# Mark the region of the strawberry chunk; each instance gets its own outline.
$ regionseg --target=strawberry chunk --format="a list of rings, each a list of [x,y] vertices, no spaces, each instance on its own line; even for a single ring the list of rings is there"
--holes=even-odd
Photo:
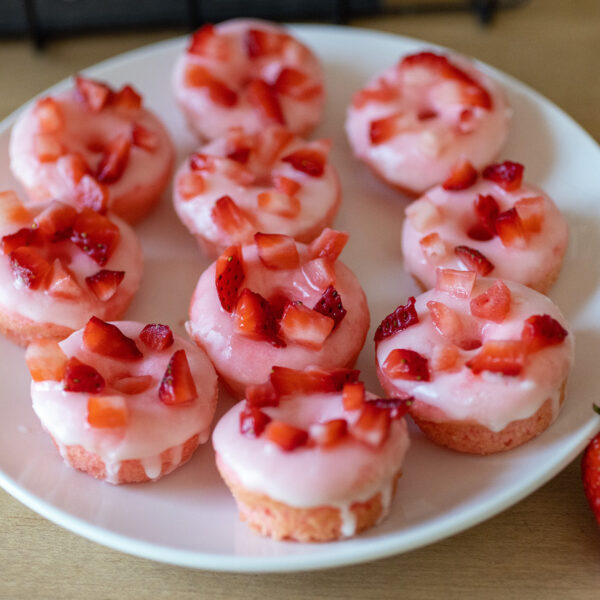
[[[335,268],[333,262],[326,258],[315,258],[305,263],[301,268],[301,270],[308,284],[312,289],[320,291],[325,289],[329,286],[335,284],[336,277]]]
[[[46,284],[48,292],[50,296],[73,300],[80,299],[82,295],[82,290],[76,278],[69,269],[64,266],[59,258],[55,258],[50,271],[47,277]]]
[[[277,323],[273,312],[267,300],[257,293],[245,288],[240,295],[235,308],[234,317],[234,323],[235,331],[253,340],[269,342],[276,347],[284,347],[285,343],[279,337],[277,333]]]
[[[420,247],[427,262],[431,264],[438,264],[447,253],[446,244],[436,231],[425,236],[419,240]]]
[[[205,154],[199,152],[195,152],[190,155],[189,161],[189,166],[192,171],[203,171],[214,172],[216,167],[216,160],[213,156]]]
[[[245,41],[245,46],[248,57],[255,59],[256,58],[277,54],[283,51],[285,44],[287,40],[287,36],[280,33],[258,29],[249,29],[246,34]]]
[[[464,348],[463,344],[466,333],[460,317],[457,313],[442,302],[430,301],[426,303],[430,314],[431,320],[436,330],[451,343]],[[475,347],[481,346],[479,341]],[[472,346],[472,344],[467,344],[467,346]]]
[[[532,353],[550,346],[561,344],[568,334],[565,328],[562,327],[559,322],[549,315],[535,315],[528,318],[525,322],[522,332],[522,340],[525,345],[527,352]]]
[[[13,277],[17,284],[34,290],[39,288],[41,284],[45,281],[51,270],[51,265],[38,250],[32,247],[19,247],[10,253],[10,265]]]
[[[72,227],[77,216],[77,212],[74,207],[55,200],[54,199],[34,220],[34,224],[38,229],[42,236],[51,242],[56,242],[61,240],[70,238],[72,231]]]
[[[321,348],[333,330],[335,323],[333,319],[307,307],[298,301],[290,304],[286,307],[280,322],[280,333],[286,341],[292,342],[317,350]]]
[[[471,299],[470,304],[470,308],[471,312],[474,316],[500,323],[505,319],[510,311],[511,303],[511,294],[509,289],[502,280],[497,280],[486,291]]]
[[[387,398],[371,398],[366,400],[367,404],[378,408],[387,410],[391,419],[395,420],[403,418],[408,411],[414,400],[415,399],[407,394],[400,395],[402,396]],[[401,394],[403,393],[399,392],[397,393]]]
[[[45,134],[44,133],[35,135],[34,140],[34,152],[38,160],[43,163],[57,161],[61,156],[65,154],[66,150],[62,143],[52,134]]]
[[[47,97],[38,100],[34,108],[34,115],[38,122],[39,130],[43,133],[56,133],[64,127],[64,117],[59,103],[51,97]]]
[[[262,434],[267,424],[271,422],[271,418],[257,407],[246,404],[245,406],[239,415],[239,423],[240,433],[246,437],[257,438]]]
[[[305,445],[308,441],[309,436],[307,431],[293,426],[283,422],[271,420],[266,426],[264,434],[266,439],[278,445],[284,451],[289,452]]]
[[[278,75],[273,87],[277,93],[296,97],[302,96],[303,88],[308,80],[308,76],[304,73],[296,69],[288,67],[284,67]]]
[[[158,148],[159,142],[159,138],[157,134],[138,123],[134,123],[132,127],[132,131],[131,133],[133,145],[149,152],[153,152]]]
[[[99,397],[93,396],[88,399],[87,406],[87,421],[90,426],[96,428],[107,428],[112,429],[126,426],[128,421],[128,416],[129,412],[124,398],[120,396],[101,396]]]
[[[236,105],[238,101],[238,97],[237,93],[211,74],[206,68],[195,64],[188,64],[185,73],[185,84],[191,87],[197,87],[206,89],[212,102],[227,107],[231,107]]]
[[[588,445],[582,458],[581,467],[583,485],[585,495],[599,525],[600,525],[600,434],[597,434]],[[594,405],[595,412],[598,413],[598,407]]]
[[[33,230],[30,228],[22,228],[15,232],[15,233],[3,236],[1,242],[3,255],[8,255],[18,248],[29,245],[32,241],[33,237]]]
[[[495,224],[496,231],[502,243],[506,247],[525,247],[527,240],[527,236],[519,215],[514,207],[504,212],[500,213],[496,219]]]
[[[262,384],[247,386],[245,392],[246,400],[249,405],[256,407],[277,406],[279,405],[279,399],[271,382],[269,381]]]
[[[275,90],[267,83],[261,79],[254,79],[247,84],[246,89],[246,93],[248,101],[254,110],[261,119],[268,123],[285,124],[285,118]]]
[[[536,196],[519,199],[515,204],[515,208],[520,219],[525,232],[534,234],[540,232],[543,224],[545,208],[545,202],[543,196]]]
[[[496,228],[495,223],[499,213],[499,207],[497,202],[493,196],[480,194],[474,201],[474,208],[477,219],[477,223],[468,230],[468,236],[475,240],[486,241],[491,240],[496,234]]]
[[[334,320],[334,330],[344,318],[347,311],[343,306],[341,298],[339,294],[332,285],[329,285],[321,297],[312,309]]]
[[[258,205],[261,210],[286,218],[294,218],[300,213],[301,207],[300,201],[296,198],[285,193],[273,191],[260,192],[257,197]]]
[[[458,347],[453,344],[436,344],[433,348],[430,363],[430,367],[434,372],[448,370],[456,366],[458,360],[460,355]]]
[[[133,395],[141,393],[149,389],[154,383],[154,378],[149,375],[141,375],[139,376],[122,376],[114,379],[110,382],[110,386],[120,392],[129,395]]]
[[[141,108],[142,102],[142,97],[131,85],[127,84],[111,96],[111,105],[121,111],[126,112],[136,112]]]
[[[290,197],[292,197],[299,192],[301,188],[301,184],[290,178],[279,175],[273,175],[273,184],[276,190]]]
[[[198,398],[197,392],[193,377],[190,369],[185,350],[180,349],[173,354],[169,362],[159,388],[158,395],[160,401],[169,406],[178,405],[192,402]]]
[[[409,204],[405,211],[406,216],[412,226],[416,231],[423,232],[437,225],[441,220],[441,214],[437,206],[427,198],[422,198],[410,204]]]
[[[309,426],[309,438],[317,445],[324,448],[329,448],[334,446],[346,438],[348,431],[348,422],[344,419],[335,419],[320,423],[314,423]]]
[[[76,218],[72,230],[71,241],[81,250],[101,266],[105,265],[112,255],[120,239],[120,232],[118,227],[106,217],[89,208],[85,206]]]
[[[32,378],[35,382],[44,381],[61,381],[64,377],[67,364],[67,358],[59,345],[56,341],[48,339],[36,339],[28,345],[25,355],[25,359]]]
[[[76,194],[77,202],[80,206],[89,208],[96,212],[102,213],[106,212],[108,205],[109,193],[107,187],[90,174],[84,174],[77,185],[76,190]]]
[[[466,363],[466,366],[471,369],[474,374],[478,374],[483,371],[487,371],[499,373],[509,376],[518,376],[521,372],[524,364],[525,350],[525,346],[523,342],[519,340],[489,340],[483,344],[481,351]]]
[[[211,211],[211,216],[216,225],[240,241],[246,241],[253,234],[255,230],[247,216],[239,207],[231,197],[226,195],[219,198],[215,203]]]
[[[82,339],[85,347],[92,352],[115,359],[129,361],[135,361],[143,359],[143,355],[136,345],[134,340],[124,335],[117,326],[103,321],[93,315],[85,326]]]
[[[300,260],[296,244],[293,238],[289,236],[280,234],[272,234],[256,233],[254,237],[258,250],[258,254],[261,261],[267,268],[274,269],[294,269],[299,266]]]
[[[325,168],[326,158],[324,154],[318,150],[310,148],[301,148],[282,158],[282,161],[290,163],[293,168],[315,178],[320,177],[323,175]]]
[[[465,299],[470,297],[477,275],[474,271],[461,271],[459,270],[436,268],[436,289],[444,292],[457,298]]]
[[[369,103],[386,103],[396,99],[399,93],[397,89],[392,86],[384,80],[380,80],[375,87],[362,89],[353,96],[352,103],[353,107],[359,110]]]
[[[344,410],[356,410],[363,407],[365,400],[365,387],[363,382],[351,382],[345,384],[342,391],[342,399]]]
[[[115,294],[126,273],[123,271],[118,271],[103,269],[93,275],[86,277],[85,281],[89,288],[99,300],[105,302],[111,299]]]
[[[468,160],[464,159],[452,167],[449,177],[442,184],[443,189],[450,191],[460,191],[468,188],[475,184],[478,176],[477,172],[471,163]]]
[[[208,23],[204,25],[199,29],[193,33],[187,51],[188,53],[224,61],[229,58],[229,54],[227,40],[219,35],[213,24]]]
[[[399,331],[406,329],[411,326],[420,322],[415,307],[415,297],[410,297],[406,305],[399,305],[392,313],[385,317],[377,329],[373,340],[377,342],[393,335]]]
[[[401,379],[421,381],[429,381],[430,377],[427,359],[418,353],[407,349],[393,349],[384,362],[382,367],[384,372],[390,377],[394,379]]]
[[[128,164],[131,146],[131,139],[127,136],[123,134],[111,140],[106,147],[96,171],[96,177],[99,182],[107,184],[113,183],[119,180],[123,174]]]
[[[57,167],[60,173],[68,180],[74,183],[75,185],[78,184],[83,176],[91,173],[89,166],[81,154],[77,153],[69,153],[60,157],[57,162]]]
[[[494,266],[482,253],[475,249],[465,246],[457,246],[454,250],[455,253],[468,270],[473,271],[482,276],[486,276],[493,271]]]
[[[312,258],[326,258],[332,262],[336,261],[346,245],[348,241],[349,237],[348,233],[325,228],[319,236],[309,244],[309,256]]]
[[[99,112],[107,105],[112,95],[112,91],[106,84],[86,78],[82,76],[75,76],[75,87],[78,99],[94,112]]]
[[[399,125],[403,114],[401,113],[392,113],[394,114],[370,122],[369,127],[369,136],[371,144],[375,146],[380,145],[394,138],[400,133],[401,129]]]
[[[494,182],[507,191],[513,191],[519,189],[521,185],[524,170],[524,166],[519,163],[508,161],[501,163],[489,165],[484,169],[482,174],[483,178]]]
[[[31,215],[21,202],[15,192],[11,190],[0,192],[0,223],[5,224],[15,224],[29,225],[31,221]]]
[[[384,408],[380,408],[371,404],[365,404],[357,421],[350,426],[350,434],[359,441],[373,448],[379,448],[385,443],[389,436],[391,422],[390,413]]]
[[[97,370],[91,366],[81,362],[76,357],[71,357],[67,362],[63,379],[63,387],[64,391],[91,393],[98,394],[104,389],[105,385],[104,379]]]
[[[239,295],[239,291],[245,278],[242,253],[240,245],[235,245],[226,249],[216,262],[215,281],[218,296],[223,309],[229,312],[233,311],[237,303]]]
[[[204,179],[199,173],[192,171],[183,173],[177,178],[176,185],[178,194],[182,197],[183,200],[188,201],[204,193],[206,187]]]
[[[140,334],[140,338],[143,343],[151,349],[157,352],[163,351],[171,346],[174,342],[173,334],[169,326],[161,324],[147,324],[142,330]]]
[[[278,366],[273,366],[270,376],[270,381],[279,397],[297,394],[324,393],[341,391],[346,383],[358,381],[359,371],[347,369],[323,369],[316,367],[310,367],[302,371]]]

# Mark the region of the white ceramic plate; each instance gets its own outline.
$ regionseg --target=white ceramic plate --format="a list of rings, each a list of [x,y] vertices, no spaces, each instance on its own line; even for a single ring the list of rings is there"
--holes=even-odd
[[[526,164],[526,178],[546,189],[565,213],[570,225],[571,242],[561,277],[551,294],[570,320],[577,335],[577,363],[569,382],[567,402],[558,421],[541,437],[509,453],[484,458],[465,456],[435,447],[415,432],[390,517],[381,525],[352,540],[322,545],[273,542],[259,537],[238,521],[233,500],[218,476],[209,444],[201,448],[187,465],[158,483],[115,487],[98,482],[65,466],[31,411],[23,350],[0,339],[0,484],[16,498],[45,517],[92,540],[134,555],[197,568],[237,571],[278,571],[323,568],[370,560],[419,547],[465,529],[509,507],[555,475],[575,457],[599,425],[590,404],[600,396],[596,365],[600,350],[600,177],[600,149],[575,122],[544,98],[504,74],[488,69],[503,85],[515,110],[511,133],[503,155]],[[333,138],[333,160],[341,175],[345,200],[336,225],[353,234],[343,258],[356,272],[368,295],[374,328],[382,318],[417,290],[402,268],[398,233],[406,200],[374,179],[350,154],[343,132],[344,111],[354,90],[401,55],[425,47],[423,43],[396,36],[348,28],[309,26],[293,28],[319,55],[324,64],[329,95],[326,115],[316,135]],[[207,264],[165,200],[157,212],[139,227],[146,258],[143,286],[128,314],[129,318],[170,323],[182,332],[190,296],[198,276]],[[131,81],[170,128],[181,160],[193,147],[170,93],[170,69],[185,40],[178,39],[126,54],[87,71],[116,85]],[[0,127],[0,189],[17,187],[8,169],[7,149],[13,114]],[[377,390],[371,337],[358,363],[370,387]],[[221,411],[230,404],[224,399]]]

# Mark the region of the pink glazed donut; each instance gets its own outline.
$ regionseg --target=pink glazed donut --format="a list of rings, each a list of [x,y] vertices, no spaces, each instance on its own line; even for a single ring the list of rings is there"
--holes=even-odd
[[[422,52],[406,57],[374,79],[355,95],[347,113],[346,132],[355,156],[366,163],[383,180],[412,197],[445,180],[454,164],[461,159],[467,159],[480,169],[497,155],[507,136],[510,111],[503,94],[493,80],[479,71],[465,58],[457,56],[448,57],[430,52]]]
[[[142,105],[142,97],[128,84],[117,92],[104,83],[78,76],[72,89],[55,95],[42,98],[20,116],[14,126],[10,141],[10,160],[13,174],[27,189],[31,203],[44,202],[55,198],[79,208],[87,206],[101,212],[109,210],[132,224],[142,219],[153,209],[167,185],[173,168],[174,150],[167,131],[157,117]]]
[[[58,344],[49,340],[37,340],[28,347],[26,358],[32,377],[31,392],[34,411],[67,464],[96,478],[115,484],[154,481],[174,470],[189,459],[199,444],[207,442],[217,397],[217,377],[206,355],[192,344],[173,334],[168,326],[123,321],[110,324],[93,317],[86,326]]]
[[[310,242],[332,223],[340,204],[340,183],[336,172],[327,159],[330,143],[324,140],[308,142],[279,127],[269,127],[258,133],[249,135],[238,129],[232,129],[226,135],[203,146],[182,165],[175,177],[173,200],[177,214],[208,254],[216,257],[228,246],[238,243],[251,243],[256,232],[287,234],[302,242]]]
[[[484,168],[481,178],[469,163],[462,163],[452,176],[441,185],[427,191],[425,195],[407,207],[402,236],[402,249],[406,268],[425,290],[435,286],[437,267],[472,270],[481,275],[513,280],[546,294],[559,274],[568,241],[568,229],[566,221],[551,199],[539,189],[522,182],[523,166],[517,163],[507,161]]]
[[[566,380],[573,361],[574,347],[573,336],[561,312],[547,297],[518,283],[488,278],[478,278],[474,272],[438,269],[437,287],[413,299],[385,318],[376,333],[376,362],[380,382],[388,394],[402,397],[409,395],[415,399],[409,409],[412,418],[430,440],[457,451],[476,454],[487,454],[508,450],[524,443],[541,433],[555,420],[564,400]]]
[[[280,26],[262,20],[236,19],[216,25],[205,25],[192,36],[189,46],[176,63],[173,80],[174,93],[191,129],[204,141],[222,136],[230,127],[241,127],[249,133],[255,133],[272,124],[280,125],[299,135],[307,135],[320,120],[325,100],[322,71],[318,60],[312,52]]]

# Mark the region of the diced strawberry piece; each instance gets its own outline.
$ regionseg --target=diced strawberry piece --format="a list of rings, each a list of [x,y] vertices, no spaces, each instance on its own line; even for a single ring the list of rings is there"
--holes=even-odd
[[[17,232],[2,237],[1,242],[3,255],[8,255],[18,248],[29,245],[32,240],[33,232],[31,228],[20,228]]]
[[[262,434],[265,428],[271,419],[268,415],[255,406],[251,406],[246,403],[246,404],[239,416],[239,423],[240,433],[246,437],[257,438]]]
[[[442,371],[452,369],[456,364],[460,356],[459,348],[453,344],[436,344],[433,348],[430,363],[431,371]]]
[[[142,97],[131,85],[127,84],[111,97],[111,105],[122,111],[129,112],[134,112],[140,110],[142,103]]]
[[[189,166],[192,171],[205,171],[214,172],[216,167],[216,162],[215,157],[201,153],[195,152],[190,156],[189,161]]]
[[[275,406],[279,406],[279,399],[271,382],[269,381],[262,384],[246,386],[245,395],[247,403],[252,406],[258,407]]]
[[[382,367],[384,372],[390,377],[394,379],[403,379],[421,381],[430,381],[430,376],[427,359],[418,353],[408,349],[393,349],[384,362]]]
[[[382,144],[397,136],[401,132],[400,120],[403,116],[402,112],[393,114],[370,122],[369,127],[369,136],[371,144],[375,146]]]
[[[523,165],[519,163],[508,161],[502,163],[489,165],[484,169],[482,174],[483,178],[494,182],[507,191],[512,191],[517,190],[521,186],[524,169]]]
[[[247,164],[251,152],[251,148],[247,147],[237,147],[237,148],[227,151],[226,157],[242,164]]]
[[[282,347],[286,344],[277,336],[277,323],[273,312],[267,300],[257,293],[245,288],[240,295],[235,308],[234,317],[234,327],[237,332],[251,339],[268,342],[272,344],[276,347]]]
[[[36,118],[38,122],[39,130],[44,133],[54,133],[60,130],[64,127],[64,117],[60,106],[57,101],[50,97],[46,97],[39,100],[35,105],[34,112]]]
[[[446,243],[441,238],[436,231],[425,236],[419,240],[419,244],[422,250],[424,256],[428,263],[433,264],[438,264],[447,253]]]
[[[348,242],[349,237],[348,233],[325,228],[319,236],[309,244],[309,256],[312,258],[326,258],[332,262],[335,262]]]
[[[72,231],[72,227],[77,216],[77,212],[74,207],[55,200],[54,199],[34,220],[34,224],[38,229],[42,236],[52,242],[56,242],[61,240],[70,238]]]
[[[567,330],[561,326],[559,322],[549,315],[535,315],[528,318],[525,322],[522,332],[522,340],[526,347],[527,352],[531,353],[536,352],[544,348],[562,343],[568,334]]]
[[[275,421],[271,420],[267,425],[265,429],[265,438],[270,441],[276,444],[283,450],[287,452],[294,450],[307,444],[309,436],[307,431],[280,421]]]
[[[333,319],[323,315],[320,313],[305,306],[302,303],[296,302],[288,305],[285,310],[280,323],[280,333],[287,341],[296,343],[316,350],[320,349],[333,330],[335,323]]]
[[[511,294],[509,289],[502,280],[497,280],[486,291],[471,299],[470,304],[471,314],[477,317],[487,319],[499,323],[503,321],[509,313],[511,305]]]
[[[457,313],[442,302],[432,301],[427,301],[427,307],[433,324],[435,328],[440,334],[448,339],[452,344],[464,334],[464,329],[460,318]]]
[[[471,369],[474,374],[478,374],[483,371],[489,371],[511,376],[516,376],[520,374],[523,368],[525,353],[525,346],[523,342],[519,340],[489,340],[483,344],[481,351],[466,363],[466,366]]]
[[[200,195],[205,192],[205,182],[203,176],[196,172],[192,171],[183,173],[177,178],[176,185],[178,194],[182,197],[183,200],[187,201]]]
[[[598,524],[600,525],[600,433],[596,435],[587,446],[582,458],[581,465],[581,472],[584,491],[586,497]],[[593,407],[594,411],[598,414],[598,408],[594,403]]]
[[[300,263],[298,251],[294,239],[290,236],[279,234],[272,234],[256,233],[254,237],[258,250],[258,254],[261,261],[267,268],[276,269],[294,269],[298,267]]]
[[[329,286],[335,284],[336,277],[334,264],[330,259],[324,258],[315,258],[305,263],[301,268],[302,273],[310,287],[319,291],[324,290]]]
[[[544,217],[545,202],[543,196],[536,196],[532,197],[526,197],[519,200],[515,203],[515,208],[525,231],[529,233],[539,233],[541,230]]]
[[[334,446],[346,438],[348,431],[348,422],[344,419],[335,419],[320,423],[314,423],[309,426],[309,438],[320,447],[327,448]]]
[[[437,117],[438,113],[434,110],[427,108],[420,110],[417,115],[418,120],[423,121],[425,121],[433,119]]]
[[[245,38],[245,44],[247,55],[251,58],[256,58],[281,53],[287,40],[287,36],[275,32],[257,29],[249,29]]]
[[[290,163],[294,169],[303,172],[312,177],[320,177],[323,175],[325,168],[326,158],[324,154],[318,150],[310,148],[301,148],[282,158],[282,161]]]
[[[357,421],[350,426],[350,434],[357,440],[374,448],[379,448],[385,443],[389,436],[391,422],[390,413],[386,409],[375,406],[371,404],[365,404]]]
[[[476,200],[474,200],[474,208],[477,219],[477,223],[468,230],[469,237],[481,241],[487,241],[491,239],[495,236],[496,232],[495,222],[499,214],[499,207],[497,202],[493,196],[489,195],[483,195],[479,194]]]
[[[385,317],[377,329],[373,340],[377,342],[393,335],[399,331],[406,329],[411,326],[420,322],[415,307],[415,297],[410,297],[406,305],[399,305],[392,313]]]
[[[149,389],[154,383],[154,378],[149,375],[141,375],[139,376],[122,376],[111,380],[110,385],[111,387],[120,392],[128,395],[132,395],[141,393]]]
[[[302,371],[278,366],[273,366],[270,376],[270,380],[276,392],[279,397],[297,394],[326,393],[341,391],[346,383],[358,381],[359,371],[347,369],[323,369],[315,367],[310,367]]]
[[[13,277],[18,284],[31,289],[37,289],[46,279],[51,270],[51,265],[38,250],[32,247],[23,246],[13,250],[10,254],[10,265]]]
[[[141,360],[143,355],[138,348],[134,340],[124,335],[117,326],[103,321],[93,315],[85,326],[82,339],[85,347],[90,351],[101,355],[120,360],[131,361]]]
[[[297,97],[301,94],[302,90],[308,79],[307,75],[299,70],[288,67],[284,67],[280,72],[274,84],[274,88],[277,93]]]
[[[147,324],[142,330],[140,334],[140,338],[144,344],[153,350],[159,352],[169,348],[174,342],[173,334],[169,326],[161,324]]]
[[[72,242],[99,265],[103,267],[110,258],[116,247],[119,241],[120,235],[120,230],[114,223],[104,216],[96,212],[90,208],[84,207],[75,220],[71,237]]]
[[[267,122],[275,123],[285,125],[285,118],[275,90],[267,83],[261,79],[255,79],[247,83],[246,90],[248,101],[260,118]]]
[[[216,225],[240,241],[245,241],[249,239],[254,232],[254,228],[245,213],[239,207],[230,196],[221,196],[215,203],[211,211],[211,216]]]
[[[120,396],[101,396],[99,397],[93,396],[88,399],[87,406],[87,421],[90,426],[96,428],[108,428],[112,429],[126,426],[128,421],[128,416],[129,412],[124,398]]]
[[[280,192],[272,191],[258,193],[257,197],[258,205],[261,210],[286,218],[295,218],[300,212],[301,208],[300,201],[296,198]]]
[[[238,98],[237,93],[224,84],[224,83],[215,77],[204,67],[194,64],[190,64],[186,66],[185,77],[185,81],[188,86],[193,87],[206,88],[210,98],[214,103],[227,107],[231,107],[237,104]]]
[[[465,159],[460,161],[452,167],[449,177],[444,182],[442,185],[443,189],[450,191],[460,191],[468,188],[475,184],[478,176],[477,172],[473,166],[468,160]]]
[[[475,249],[465,246],[457,246],[454,250],[455,253],[468,270],[474,271],[481,276],[485,276],[492,272],[494,268],[494,266],[482,253]]]
[[[290,178],[278,175],[273,175],[273,184],[276,190],[292,198],[301,188],[301,184]]]
[[[109,193],[107,187],[91,175],[86,174],[81,177],[76,189],[77,201],[80,206],[89,208],[96,212],[102,213],[106,212],[108,205]]]
[[[279,321],[283,315],[283,313],[288,304],[291,302],[290,298],[283,292],[277,291],[269,297],[268,301],[274,316],[277,321]]]
[[[334,330],[345,317],[347,311],[343,306],[341,298],[339,294],[332,285],[329,285],[321,297],[317,302],[312,309],[334,320]]]
[[[131,141],[128,136],[122,134],[112,139],[107,145],[96,171],[96,177],[99,182],[108,184],[113,183],[121,178],[128,164],[131,146]]]
[[[16,193],[10,189],[6,191],[0,192],[0,224],[18,224],[29,225],[31,222],[31,215],[19,199]]]
[[[169,406],[182,404],[191,402],[197,399],[198,395],[194,380],[190,369],[185,350],[180,349],[173,354],[169,362],[159,388],[158,394],[160,401]]]
[[[104,302],[113,297],[124,277],[125,273],[124,271],[118,271],[103,269],[93,275],[86,277],[85,282],[98,299]]]
[[[139,147],[149,152],[153,152],[158,148],[159,142],[159,138],[157,134],[138,123],[134,123],[132,127],[132,141],[134,146]]]
[[[61,156],[65,154],[66,150],[62,143],[52,134],[41,133],[34,136],[34,151],[38,160],[43,163],[56,161]]]
[[[501,240],[502,244],[506,247],[525,247],[527,240],[527,236],[519,215],[514,207],[499,214],[495,223],[496,231]]]
[[[351,382],[344,385],[342,392],[342,399],[344,410],[356,410],[363,407],[365,400],[365,387],[363,382]]]
[[[395,99],[398,97],[399,91],[390,85],[384,80],[380,80],[376,87],[362,89],[353,96],[352,103],[353,107],[360,111],[366,104],[378,102],[381,103],[386,103]]]
[[[79,76],[75,76],[75,86],[79,98],[88,108],[94,112],[98,112],[104,108],[111,98],[113,92],[106,84]]]
[[[441,215],[439,210],[435,204],[425,197],[408,205],[405,211],[405,214],[413,228],[417,231],[423,232],[437,225],[441,220]]]
[[[221,37],[212,24],[205,24],[192,35],[187,51],[188,53],[224,61],[229,58],[229,52],[226,38]]]
[[[398,392],[401,396],[386,398],[370,398],[365,400],[367,404],[378,408],[387,410],[391,419],[394,420],[400,419],[404,417],[415,399],[411,396],[402,392]]]
[[[61,381],[64,376],[67,363],[67,358],[61,348],[56,341],[48,339],[36,339],[28,345],[25,355],[25,359],[32,378],[35,382],[42,381]]]
[[[76,184],[78,184],[83,176],[91,173],[89,166],[81,154],[77,153],[71,153],[61,156],[57,161],[57,167],[60,173],[68,180]]]
[[[67,362],[63,379],[63,387],[64,391],[91,393],[99,393],[105,388],[105,381],[98,371],[91,366],[81,362],[76,357],[71,357]]]
[[[59,258],[55,258],[50,271],[47,277],[46,287],[50,296],[72,300],[81,298],[82,294],[82,290],[75,276],[64,266]]]
[[[221,305],[226,311],[232,312],[237,304],[240,289],[245,278],[242,253],[239,245],[228,247],[219,258],[216,263],[215,281],[218,295]]]
[[[435,288],[457,298],[465,299],[470,297],[477,275],[474,271],[461,271],[459,270],[436,268],[436,284]]]

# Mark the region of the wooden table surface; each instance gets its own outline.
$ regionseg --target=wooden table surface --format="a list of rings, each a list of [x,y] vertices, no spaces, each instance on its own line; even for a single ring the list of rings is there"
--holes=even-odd
[[[416,551],[367,564],[319,572],[269,575],[233,574],[197,571],[155,563],[104,548],[50,523],[0,490],[0,599],[59,598],[114,599],[127,597],[160,599],[165,598],[257,599],[262,598],[439,598],[545,598],[598,598],[600,594],[600,534],[581,490],[579,459],[524,501],[492,519],[461,534]],[[573,116],[596,140],[600,140],[600,4],[597,0],[532,0],[523,7],[501,14],[490,28],[482,29],[471,15],[460,14],[360,19],[351,24],[408,35],[444,45],[479,58],[529,84]],[[162,32],[92,36],[52,42],[43,54],[34,52],[26,41],[0,41],[0,119],[51,84],[104,58],[168,37],[178,32]]]

